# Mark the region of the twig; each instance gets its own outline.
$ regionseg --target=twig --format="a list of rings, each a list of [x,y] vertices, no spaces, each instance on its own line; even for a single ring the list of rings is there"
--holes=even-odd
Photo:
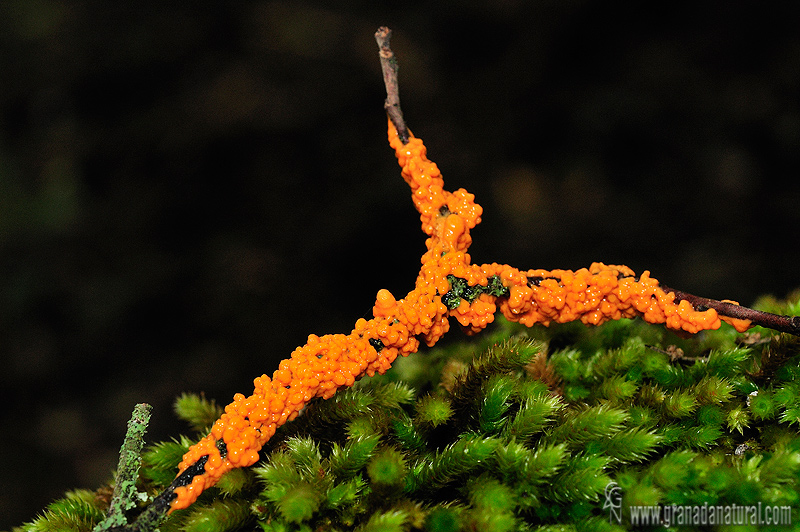
[[[375,34],[375,38],[380,50],[379,54],[387,96],[385,102],[384,107],[391,120],[398,132],[398,136],[405,145],[408,141],[409,137],[408,129],[404,121],[402,111],[400,106],[398,76],[398,64],[390,45],[392,30],[382,25]]]
[[[700,297],[670,288],[660,283],[661,288],[666,292],[675,294],[675,301],[687,300],[695,310],[702,311],[710,308],[716,310],[719,315],[737,319],[750,320],[752,324],[782,332],[800,336],[800,316],[785,316],[757,310],[729,302]]]

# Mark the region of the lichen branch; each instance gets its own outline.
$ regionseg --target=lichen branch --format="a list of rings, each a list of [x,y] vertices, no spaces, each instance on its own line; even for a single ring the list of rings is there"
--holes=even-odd
[[[398,75],[398,63],[390,46],[390,42],[392,31],[387,27],[381,26],[375,34],[375,39],[378,44],[380,61],[387,95],[384,106],[390,119],[393,123],[398,132],[398,136],[403,144],[407,144],[409,139],[409,134],[408,129],[404,121],[402,111],[400,105]]]
[[[141,462],[141,454],[144,444],[144,437],[149,423],[152,406],[145,403],[135,405],[127,430],[120,454],[114,489],[106,519],[95,527],[94,532],[113,530],[126,524],[125,512],[135,506],[136,490],[136,483]]]

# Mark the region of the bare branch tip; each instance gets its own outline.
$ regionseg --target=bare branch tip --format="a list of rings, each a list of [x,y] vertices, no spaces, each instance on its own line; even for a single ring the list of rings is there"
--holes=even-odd
[[[402,115],[402,111],[400,107],[398,76],[398,66],[390,46],[391,30],[387,27],[383,26],[374,34],[380,50],[379,54],[387,95],[384,106],[392,122],[397,130],[399,139],[405,144],[408,142],[410,136]]]
[[[380,26],[375,34],[375,38],[379,45],[385,44],[388,45],[391,37],[392,31],[391,29],[385,26]]]

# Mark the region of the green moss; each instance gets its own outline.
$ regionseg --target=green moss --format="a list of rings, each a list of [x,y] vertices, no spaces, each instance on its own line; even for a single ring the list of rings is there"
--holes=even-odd
[[[38,518],[22,527],[25,532],[68,532],[89,531],[105,517],[103,508],[95,494],[87,490],[77,490],[66,493],[64,497],[50,504]]]
[[[402,485],[407,470],[403,454],[390,446],[382,450],[373,457],[367,467],[367,474],[372,483],[377,486],[398,487]]]
[[[604,493],[616,481],[626,505],[772,504],[800,507],[800,375],[798,343],[781,337],[749,343],[729,331],[706,332],[686,340],[638,321],[621,321],[594,328],[570,325],[525,329],[499,319],[494,330],[466,343],[455,343],[401,360],[385,375],[363,380],[329,400],[312,402],[294,422],[281,427],[262,453],[262,462],[253,468],[231,472],[189,509],[173,513],[161,526],[161,531],[312,530],[629,530],[631,513],[623,512],[623,523],[610,522]],[[105,502],[90,492],[73,492],[46,509],[43,515],[19,529],[23,531],[89,530],[104,516]],[[176,465],[194,439],[184,438],[150,445],[144,450],[138,491],[153,495],[174,479]],[[198,396],[183,395],[175,407],[196,431],[208,426],[216,405]]]
[[[239,530],[254,520],[246,501],[227,501],[222,498],[207,505],[199,504],[188,510],[188,515],[183,519],[181,530],[188,532],[225,532]]]
[[[436,508],[428,513],[425,525],[425,530],[431,532],[457,532],[462,529],[459,512],[454,509],[448,508]]]
[[[453,416],[453,410],[450,401],[445,398],[430,395],[426,395],[419,402],[416,409],[416,421],[423,425],[429,425],[432,429],[444,424]]]
[[[174,402],[174,409],[177,416],[188,424],[193,431],[201,432],[210,427],[219,417],[222,413],[223,409],[217,405],[215,401],[207,399],[202,395],[197,395],[184,393]]]

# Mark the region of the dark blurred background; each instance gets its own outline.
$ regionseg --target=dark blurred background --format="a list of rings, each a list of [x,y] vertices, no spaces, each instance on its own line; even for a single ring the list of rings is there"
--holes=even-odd
[[[384,92],[373,34],[379,25],[390,25],[401,66],[401,93],[407,121],[443,171],[449,188],[467,187],[485,208],[484,223],[474,231],[474,262],[507,262],[521,268],[580,268],[593,262],[624,263],[685,291],[750,304],[761,293],[782,297],[800,285],[797,236],[800,229],[800,37],[795,3],[742,4],[721,2],[635,7],[626,2],[544,1],[407,2],[389,9],[374,1],[322,2],[165,3],[38,0],[6,0],[0,4],[0,344],[3,442],[0,454],[0,529],[20,524],[69,487],[95,488],[110,477],[133,404],[145,401],[155,406],[149,441],[163,440],[188,429],[175,420],[170,403],[183,391],[202,392],[224,405],[236,391],[251,393],[253,377],[269,372],[311,333],[349,332],[357,318],[368,315],[379,287],[401,296],[412,288],[425,238],[385,136]]]

